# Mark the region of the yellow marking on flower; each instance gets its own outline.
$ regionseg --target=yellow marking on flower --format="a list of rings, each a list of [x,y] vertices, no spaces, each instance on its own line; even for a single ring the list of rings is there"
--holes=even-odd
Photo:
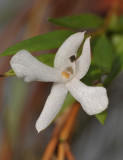
[[[64,71],[62,72],[62,76],[68,79],[69,77],[69,73],[68,73]]]

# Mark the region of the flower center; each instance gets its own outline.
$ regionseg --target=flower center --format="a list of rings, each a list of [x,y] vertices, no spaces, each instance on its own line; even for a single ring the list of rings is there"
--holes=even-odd
[[[74,72],[72,68],[73,67],[69,67],[65,68],[64,72],[63,70],[61,74],[63,82],[67,82],[68,81],[74,76]]]
[[[69,73],[65,71],[63,71],[62,74],[63,77],[67,79],[70,77]]]

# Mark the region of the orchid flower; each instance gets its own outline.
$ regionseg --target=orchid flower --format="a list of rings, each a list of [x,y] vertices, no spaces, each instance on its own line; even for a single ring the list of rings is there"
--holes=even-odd
[[[52,87],[51,92],[47,99],[42,112],[38,119],[36,123],[36,128],[38,132],[39,132],[47,127],[53,120],[56,116],[60,110],[63,104],[68,92],[69,91],[72,95],[82,106],[82,107],[87,114],[92,115],[99,113],[106,109],[108,105],[108,99],[106,89],[103,87],[91,87],[86,85],[80,81],[85,75],[88,71],[91,61],[90,41],[90,37],[85,40],[83,47],[82,53],[78,59],[76,57],[77,51],[82,43],[84,39],[84,33],[86,32],[79,32],[77,33],[72,35],[67,39],[65,41],[61,46],[57,52],[54,61],[54,68],[51,67],[44,64],[39,61],[34,57],[26,50],[22,50],[17,53],[17,54],[13,56],[10,62],[11,66],[16,74],[18,78],[23,78],[25,82],[37,81],[54,82],[53,86]]]

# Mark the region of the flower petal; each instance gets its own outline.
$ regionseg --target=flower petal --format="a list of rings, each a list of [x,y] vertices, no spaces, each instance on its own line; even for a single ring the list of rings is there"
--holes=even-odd
[[[74,55],[76,55],[77,51],[82,43],[82,42],[84,38],[84,33],[86,32],[80,32],[76,33],[70,36],[62,45],[57,52],[55,58],[54,63],[54,67],[60,69],[64,70],[65,67],[71,67],[72,63],[69,58]]]
[[[75,97],[78,102],[80,102],[83,108],[87,114],[92,115],[99,113],[106,109],[108,105],[108,99],[106,91],[107,90],[103,87],[91,87],[87,86],[83,83],[75,78],[73,78],[70,82],[66,83],[66,86],[70,92],[73,96],[74,97]]]
[[[25,82],[36,81],[40,81],[57,82],[61,82],[61,71],[53,68],[44,64],[39,61],[34,57],[26,50],[22,50],[17,53],[17,54],[13,56],[10,62],[11,66],[16,74],[19,78],[23,78]]]
[[[86,39],[84,45],[83,46],[83,50],[81,55],[77,61],[76,62],[76,77],[79,79],[83,78],[87,72],[89,68],[91,62],[91,58],[90,43],[90,37]]]
[[[66,97],[68,91],[64,84],[62,83],[54,83],[53,87],[52,87],[50,95],[48,97],[42,112],[38,119],[36,123],[36,128],[38,132],[39,132],[47,127],[52,121],[56,116],[59,111],[60,111],[61,107],[63,104]]]

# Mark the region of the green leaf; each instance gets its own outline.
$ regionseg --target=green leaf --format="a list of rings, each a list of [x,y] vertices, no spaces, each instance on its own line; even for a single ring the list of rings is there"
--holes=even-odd
[[[114,46],[117,53],[118,54],[123,54],[123,34],[118,35],[120,34],[116,34],[112,36],[112,42]]]
[[[112,14],[112,17],[111,17],[108,30],[112,32],[123,32],[123,15],[119,16],[115,15],[117,14]]]
[[[115,54],[114,53],[113,46],[111,42],[109,40],[105,35],[103,35],[99,37],[95,44],[93,48],[93,63],[102,69],[103,71],[110,72],[114,58]]]
[[[106,110],[100,113],[95,115],[95,116],[99,121],[101,124],[104,124],[107,116],[107,111]]]
[[[58,18],[54,19],[55,18],[49,18],[49,21],[55,24],[66,27],[75,28],[85,28],[83,29],[87,28],[85,29],[90,28],[96,28],[100,27],[103,23],[103,22],[102,18],[96,15],[89,13],[82,13],[84,14],[70,16]]]
[[[100,81],[102,73],[102,72],[99,67],[98,67],[93,64],[91,64],[91,65],[88,72],[87,73],[83,79],[82,77],[82,82],[83,82],[88,85],[92,85],[96,83],[94,82]]]
[[[9,76],[14,76],[15,74],[12,68],[11,70],[10,70],[5,73],[4,72],[4,76],[8,77]]]
[[[8,48],[2,53],[1,52],[0,57],[4,56],[13,55],[19,51],[20,50],[25,49],[31,52],[36,51],[45,50],[50,49],[59,48],[60,46],[66,39],[67,38],[72,34],[75,32],[72,31],[62,30],[59,30],[55,31],[44,34],[28,39],[23,41]]]
[[[36,57],[39,61],[43,63],[52,67],[54,66],[54,62],[55,54],[41,54],[41,55]]]
[[[119,54],[121,55],[118,55],[116,59],[114,60],[110,74],[109,74],[103,83],[104,86],[107,87],[108,87],[115,78],[123,69],[123,54]]]
[[[118,26],[117,30],[119,31],[123,31],[123,15],[121,15],[118,19],[118,21],[117,28]]]
[[[113,62],[112,68],[111,71],[105,80],[103,84],[106,88],[115,78],[123,69],[123,36],[122,34],[120,35],[113,35],[112,38],[112,42],[114,46],[116,54],[116,56]]]

